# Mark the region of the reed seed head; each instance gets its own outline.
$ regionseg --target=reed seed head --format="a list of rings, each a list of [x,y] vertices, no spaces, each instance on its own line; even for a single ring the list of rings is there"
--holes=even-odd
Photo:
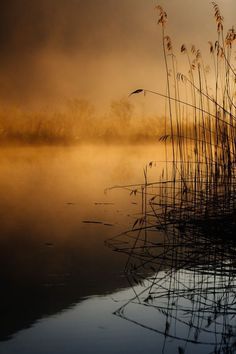
[[[167,14],[164,10],[160,5],[157,5],[155,8],[159,11],[159,15],[158,24],[161,24],[163,28],[167,22]]]

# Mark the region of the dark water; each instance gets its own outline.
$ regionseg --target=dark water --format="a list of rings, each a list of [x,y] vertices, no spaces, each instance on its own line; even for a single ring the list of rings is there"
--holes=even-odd
[[[232,244],[227,247],[206,242],[205,238],[187,234],[178,238],[164,234],[159,230],[149,230],[148,244],[139,233],[124,234],[110,241],[106,246],[104,242],[131,228],[140,212],[141,198],[125,190],[117,189],[104,193],[105,187],[143,182],[143,168],[150,160],[163,160],[163,151],[156,146],[81,146],[76,148],[2,148],[0,154],[1,175],[0,180],[1,199],[0,204],[1,233],[0,240],[0,277],[1,281],[0,304],[0,354],[9,354],[114,353],[223,353],[234,353],[235,349],[236,286],[234,276],[236,247]],[[160,171],[160,165],[149,173],[151,179],[156,179]],[[128,276],[124,274],[125,263],[129,270]]]
[[[115,254],[103,244],[105,240],[133,224],[133,214],[139,212],[138,198],[120,190],[104,193],[105,188],[113,185],[130,183],[134,181],[142,182],[142,168],[149,154],[150,158],[155,154],[155,147],[138,147],[85,146],[76,148],[2,148],[0,152],[0,163],[1,167],[0,186],[1,195],[0,206],[1,233],[0,240],[0,277],[1,281],[0,306],[1,316],[0,353],[32,353],[32,346],[40,353],[48,352],[53,353],[63,352],[63,348],[71,341],[69,334],[71,327],[79,333],[82,327],[91,326],[96,321],[106,321],[106,314],[112,322],[112,311],[108,310],[113,303],[109,294],[129,286],[123,274],[125,256]],[[96,329],[91,330],[91,335],[86,347],[78,337],[71,347],[70,352],[74,352],[84,345],[84,352],[96,351]],[[40,327],[44,323],[48,326],[47,333],[52,329],[55,336],[46,339]],[[50,327],[50,320],[68,328],[63,335],[60,330],[56,331],[57,324]],[[103,299],[92,297],[108,295],[108,303]],[[76,318],[81,322],[76,330],[74,322]],[[104,314],[97,312],[101,307],[105,310]],[[89,309],[95,305],[94,314]],[[61,316],[67,318],[61,322]],[[111,352],[111,346],[106,348]],[[30,332],[36,330],[35,335]],[[64,344],[61,348],[61,340]]]

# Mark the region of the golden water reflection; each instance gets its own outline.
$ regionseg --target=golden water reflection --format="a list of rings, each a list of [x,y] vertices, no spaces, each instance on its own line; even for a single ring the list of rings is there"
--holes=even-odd
[[[104,241],[113,235],[128,228],[132,224],[136,214],[140,212],[140,201],[138,197],[119,189],[104,194],[104,189],[109,186],[143,182],[143,168],[148,161],[163,157],[157,146],[100,146],[87,145],[75,147],[21,147],[1,148],[0,153],[1,174],[0,179],[0,216],[1,224],[0,247],[1,303],[0,308],[3,327],[0,333],[0,340],[5,340],[19,330],[30,326],[39,318],[53,314],[71,306],[87,296],[98,294],[105,294],[128,285],[122,274],[125,257],[116,255],[104,246]]]

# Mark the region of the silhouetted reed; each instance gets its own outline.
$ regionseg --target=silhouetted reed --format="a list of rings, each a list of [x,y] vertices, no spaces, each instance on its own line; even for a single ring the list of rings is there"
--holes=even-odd
[[[162,7],[157,6],[159,17],[158,21],[162,29],[162,41],[167,81],[167,95],[146,89],[138,89],[131,94],[145,93],[157,95],[165,98],[168,103],[168,114],[166,119],[170,129],[158,139],[165,144],[170,141],[172,148],[170,153],[166,148],[166,165],[162,173],[161,180],[157,183],[149,184],[146,190],[148,205],[152,214],[164,223],[173,222],[178,223],[182,226],[188,222],[207,222],[213,218],[221,218],[235,210],[235,195],[236,129],[235,122],[236,118],[235,85],[236,72],[231,61],[234,42],[236,38],[236,33],[233,27],[224,34],[223,19],[217,4],[212,2],[217,28],[217,39],[214,44],[210,43],[210,54],[213,60],[215,83],[214,94],[210,96],[206,68],[200,50],[192,46],[190,51],[184,43],[181,47],[181,52],[186,55],[189,68],[187,74],[177,73],[177,61],[170,36],[166,35],[167,14]],[[188,100],[181,96],[185,90],[183,88],[187,89],[191,94]]]
[[[189,50],[186,45],[182,45],[181,52],[186,55],[189,67],[187,75],[176,72],[176,59],[170,37],[166,35],[167,14],[159,5],[157,9],[159,14],[158,22],[162,28],[163,49],[167,78],[167,94],[144,89],[135,90],[132,94],[146,93],[161,96],[167,100],[169,109],[168,115],[170,130],[160,137],[160,141],[166,146],[166,156],[164,161],[152,161],[144,168],[144,184],[121,186],[141,198],[142,209],[140,215],[134,222],[134,227],[106,242],[113,250],[127,254],[126,275],[134,291],[134,297],[115,312],[117,316],[163,336],[163,353],[174,352],[181,354],[190,352],[192,345],[198,344],[201,352],[212,353],[234,353],[236,349],[236,327],[235,323],[236,309],[236,243],[235,239],[236,189],[236,175],[235,171],[236,155],[236,125],[235,84],[236,73],[231,59],[236,33],[232,27],[225,35],[223,18],[217,3],[212,3],[216,22],[217,41],[210,43],[210,54],[213,60],[215,83],[214,94],[210,95],[205,65],[200,51],[193,46]],[[149,181],[149,171],[157,165],[163,171],[156,182]],[[191,94],[188,100],[184,99],[182,86],[188,89]],[[168,140],[171,144],[171,149],[167,146]],[[169,75],[171,67],[173,76]]]

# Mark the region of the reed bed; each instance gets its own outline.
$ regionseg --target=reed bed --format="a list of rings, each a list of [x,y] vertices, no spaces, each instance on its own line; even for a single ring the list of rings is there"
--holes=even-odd
[[[186,45],[182,45],[181,52],[186,58],[188,65],[188,74],[178,73],[176,56],[173,50],[171,38],[166,34],[167,24],[167,15],[163,8],[158,6],[158,22],[161,27],[167,85],[166,94],[144,89],[135,90],[132,94],[152,94],[163,97],[167,101],[168,114],[165,134],[158,139],[165,145],[166,156],[164,161],[150,161],[144,169],[144,184],[123,186],[130,194],[139,196],[142,206],[140,216],[136,218],[131,229],[107,241],[107,245],[117,252],[127,253],[127,261],[125,271],[128,280],[134,291],[134,297],[116,311],[115,315],[163,336],[162,353],[175,352],[181,354],[191,351],[193,345],[198,345],[202,353],[234,353],[236,349],[236,328],[235,324],[236,308],[236,244],[235,240],[236,192],[236,110],[235,93],[236,73],[233,63],[233,46],[236,36],[233,27],[225,33],[223,17],[217,4],[212,3],[216,25],[216,43],[209,43],[209,51],[212,58],[214,75],[214,89],[211,93],[201,52],[193,46],[189,50]],[[162,168],[161,174],[154,183],[149,178],[150,172],[156,165]],[[189,92],[188,98],[183,96],[183,92]]]
[[[138,89],[130,95],[143,93],[165,97],[168,110],[165,125],[165,134],[159,137],[159,141],[165,145],[165,165],[157,182],[148,183],[148,170],[160,161],[151,161],[144,171],[145,183],[140,186],[132,186],[137,193],[144,194],[145,204],[145,210],[149,209],[148,218],[158,219],[161,224],[175,223],[179,227],[184,227],[188,224],[208,222],[215,218],[221,220],[235,211],[236,146],[236,71],[233,64],[233,47],[236,37],[236,33],[233,27],[224,33],[223,17],[217,4],[213,2],[213,6],[217,37],[215,43],[209,42],[209,51],[213,65],[214,88],[210,91],[207,74],[207,70],[200,50],[192,45],[189,50],[185,44],[181,45],[181,52],[186,58],[188,69],[186,74],[177,71],[178,64],[176,55],[173,50],[172,40],[166,33],[167,15],[162,7],[157,6],[158,16],[158,21],[162,31],[162,41],[167,85],[166,94],[164,94],[146,89]],[[170,142],[171,152],[168,147]],[[186,98],[185,92],[189,92]]]
[[[98,143],[104,142],[111,143],[156,143],[159,135],[164,135],[165,117],[158,117],[151,114],[144,117],[140,113],[135,111],[134,107],[128,98],[122,98],[115,101],[111,102],[107,109],[104,108],[104,112],[98,112],[90,101],[79,99],[72,99],[63,107],[53,110],[48,109],[32,111],[27,111],[22,109],[11,107],[0,107],[0,144],[9,144],[13,143],[22,144],[35,144],[39,143],[44,144],[76,144],[81,142]]]

